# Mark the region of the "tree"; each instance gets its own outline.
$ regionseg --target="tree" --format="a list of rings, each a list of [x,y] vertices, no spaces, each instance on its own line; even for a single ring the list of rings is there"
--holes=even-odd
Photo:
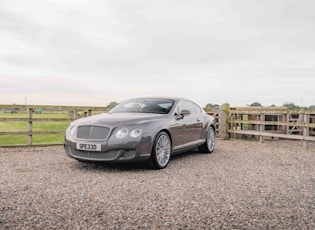
[[[110,109],[114,107],[119,103],[116,102],[111,102],[107,105],[107,109]]]
[[[205,110],[209,110],[218,109],[220,106],[218,104],[214,104],[208,103],[205,108]]]
[[[315,110],[315,105],[311,105],[311,107],[310,105],[308,109],[311,110]]]
[[[250,104],[250,107],[262,107],[262,104],[258,102],[252,102],[254,103]]]
[[[298,106],[291,102],[284,102],[283,105],[283,107],[286,107],[291,110],[297,110],[301,109],[300,106]]]

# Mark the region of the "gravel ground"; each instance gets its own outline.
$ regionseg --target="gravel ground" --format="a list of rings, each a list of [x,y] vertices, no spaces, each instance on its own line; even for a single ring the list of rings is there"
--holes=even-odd
[[[218,140],[215,152],[209,155],[191,152],[173,157],[167,168],[163,170],[149,170],[142,164],[103,164],[81,163],[67,157],[62,146],[26,148],[0,148],[0,229],[315,229],[315,148],[302,149],[299,142],[281,141],[267,141],[263,143],[238,140]]]

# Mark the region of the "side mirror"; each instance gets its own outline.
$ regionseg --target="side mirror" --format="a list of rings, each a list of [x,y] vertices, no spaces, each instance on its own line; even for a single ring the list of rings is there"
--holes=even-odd
[[[181,110],[180,113],[181,120],[182,119],[186,116],[191,114],[192,113],[188,110]]]

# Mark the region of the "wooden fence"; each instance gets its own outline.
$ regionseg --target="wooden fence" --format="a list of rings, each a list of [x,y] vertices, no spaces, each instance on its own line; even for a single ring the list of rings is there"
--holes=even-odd
[[[223,104],[218,112],[220,117],[219,128],[220,131],[219,136],[225,139],[232,138],[256,138],[261,142],[263,142],[265,138],[273,138],[286,139],[301,140],[303,148],[309,148],[309,141],[315,141],[315,111],[304,110],[296,111],[288,110],[287,108],[279,107],[244,107],[230,108],[229,104]]]
[[[57,130],[45,131],[34,131],[33,128],[33,122],[71,122],[76,119],[80,117],[84,117],[91,116],[92,112],[91,109],[85,112],[81,115],[74,111],[70,111],[68,112],[69,118],[33,118],[34,109],[30,108],[28,110],[28,118],[0,118],[0,122],[27,122],[28,124],[28,130],[26,131],[14,131],[0,132],[0,136],[3,135],[13,135],[11,136],[20,135],[27,135],[28,137],[28,141],[27,145],[21,145],[24,146],[32,146],[33,144],[33,135],[40,135],[59,134],[64,134],[66,130],[61,130],[55,131]]]
[[[216,118],[216,135],[224,139],[235,138],[255,138],[262,142],[267,138],[292,139],[297,140],[301,140],[303,148],[308,148],[309,141],[315,141],[315,111],[299,110],[301,111],[291,111],[286,108],[272,107],[242,107],[230,108],[229,104],[224,104],[217,110],[207,112]],[[0,118],[0,122],[28,122],[28,131],[10,132],[0,132],[0,135],[28,135],[28,146],[33,145],[33,135],[62,134],[66,131],[33,131],[33,122],[57,122],[68,121],[70,122],[78,118],[74,113],[69,113],[69,118],[32,118],[33,110],[29,109],[28,118]],[[82,116],[91,116],[92,112],[90,108],[87,112],[84,112]]]

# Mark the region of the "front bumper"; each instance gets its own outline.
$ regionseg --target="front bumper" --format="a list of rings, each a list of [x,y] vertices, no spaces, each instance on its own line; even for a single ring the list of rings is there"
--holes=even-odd
[[[85,151],[76,149],[76,145],[77,141],[75,140],[70,140],[65,137],[64,148],[67,155],[72,158],[79,160],[86,161],[100,162],[121,161],[144,161],[149,159],[151,155],[152,144],[151,137],[142,137],[137,141],[133,140],[118,144],[119,143],[112,143],[108,140],[107,142],[101,143],[101,151]]]

